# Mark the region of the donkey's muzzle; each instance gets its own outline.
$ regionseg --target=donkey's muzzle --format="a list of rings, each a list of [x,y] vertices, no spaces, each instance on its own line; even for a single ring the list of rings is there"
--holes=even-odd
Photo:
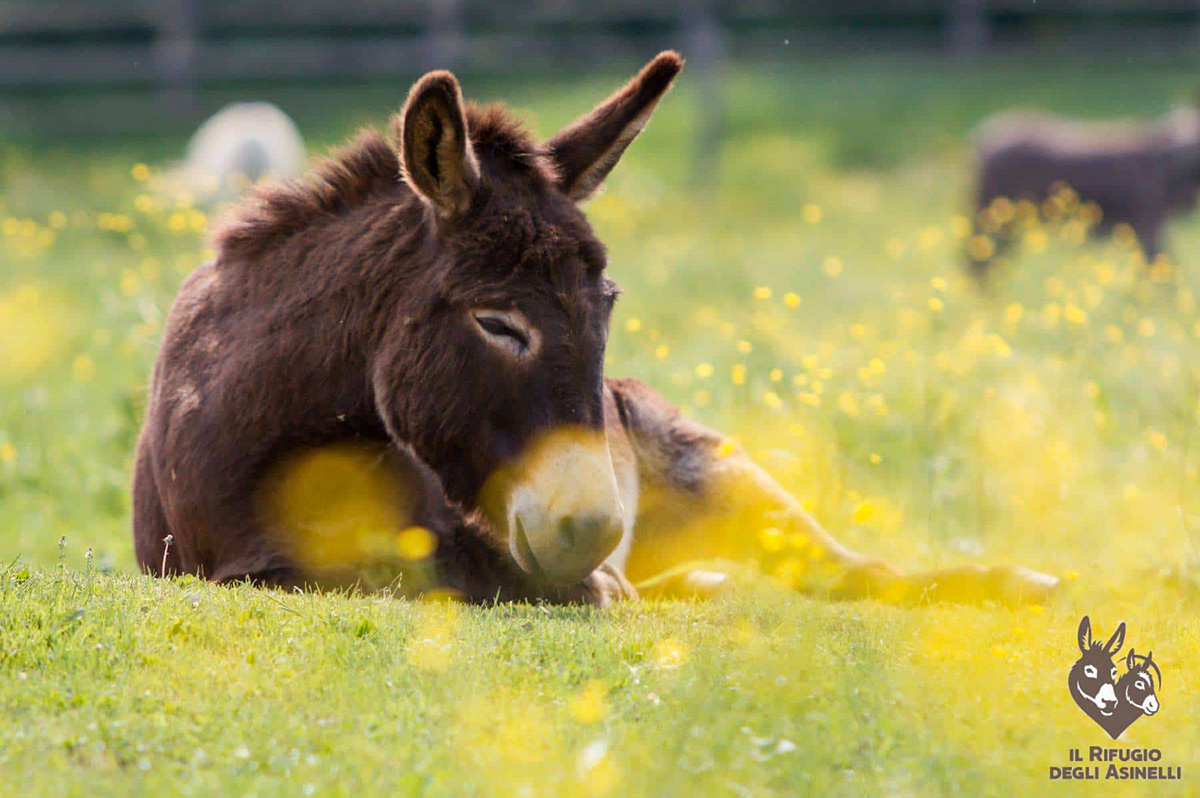
[[[587,514],[565,515],[547,519],[537,510],[529,508],[527,512],[515,514],[513,534],[510,538],[512,553],[519,566],[528,573],[545,581],[558,584],[576,584],[590,574],[615,550],[623,535],[623,525],[619,516],[608,514]]]
[[[535,578],[558,584],[574,584],[586,578],[616,549],[624,533],[622,505],[606,440],[602,432],[575,430],[560,430],[537,443],[513,469],[504,500],[509,549],[517,565]]]

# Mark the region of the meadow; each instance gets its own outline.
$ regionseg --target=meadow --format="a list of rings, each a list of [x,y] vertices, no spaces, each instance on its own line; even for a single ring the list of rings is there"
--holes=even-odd
[[[844,57],[804,65],[735,65],[724,74],[720,152],[700,157],[695,136],[701,98],[686,73],[588,211],[623,289],[609,343],[608,374],[641,377],[698,419],[734,437],[843,541],[909,569],[973,562],[1021,563],[1062,577],[1060,592],[1045,605],[897,608],[875,602],[831,603],[791,594],[784,571],[712,602],[640,602],[604,609],[418,603],[371,595],[300,595],[141,576],[134,568],[129,530],[129,471],[150,369],[169,304],[182,278],[204,258],[210,213],[155,187],[186,139],[185,131],[144,138],[13,139],[0,145],[0,794],[477,795],[880,795],[1200,792],[1200,222],[1200,215],[1171,226],[1172,261],[1147,269],[1130,238],[1086,241],[1090,211],[1066,197],[1046,206],[998,205],[992,217],[1019,220],[1022,241],[990,296],[964,277],[963,250],[989,246],[968,220],[970,127],[989,111],[1021,104],[1095,117],[1156,114],[1193,93],[1196,63],[1141,59],[1108,66],[1075,60],[985,64],[974,70],[908,58]],[[1130,648],[1152,651],[1163,672],[1159,711],[1113,743],[1071,702],[1065,683],[1082,614],[1104,639],[1124,619]],[[316,155],[364,123],[383,124],[407,88],[403,86],[263,88],[298,119]],[[468,97],[510,100],[543,135],[590,107],[618,80],[617,74],[548,80],[461,77]],[[1161,748],[1164,764],[1183,767],[1182,782],[1070,784],[1047,779],[1075,747]],[[745,529],[770,554],[785,544],[767,530]]]

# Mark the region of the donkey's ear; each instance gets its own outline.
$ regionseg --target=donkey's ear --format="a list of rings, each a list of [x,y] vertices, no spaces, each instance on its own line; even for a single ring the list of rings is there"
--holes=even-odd
[[[1114,655],[1119,651],[1123,644],[1126,631],[1125,623],[1121,622],[1116,631],[1106,644],[1104,649],[1107,654]]]
[[[1126,666],[1128,670],[1132,670],[1136,665],[1136,659],[1135,650],[1131,648],[1128,653],[1126,660]]]
[[[414,191],[435,210],[440,218],[449,219],[467,213],[480,180],[478,164],[469,137],[461,93],[455,77],[447,71],[436,71],[427,74],[413,86],[398,121],[401,161],[405,180]]]
[[[575,121],[545,143],[544,148],[557,169],[559,188],[576,202],[585,200],[598,188],[629,145],[645,126],[656,106],[684,65],[683,59],[672,50],[660,54],[642,69],[637,76],[588,114]]]
[[[1082,653],[1086,653],[1091,648],[1091,633],[1090,620],[1088,616],[1084,616],[1082,619],[1078,628],[1077,637],[1078,645]]]

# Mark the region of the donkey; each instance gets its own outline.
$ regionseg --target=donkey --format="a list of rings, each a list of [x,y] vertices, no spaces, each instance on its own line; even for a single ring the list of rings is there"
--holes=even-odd
[[[1126,728],[1143,715],[1148,716],[1155,715],[1159,708],[1159,704],[1156,694],[1156,684],[1161,686],[1161,673],[1157,664],[1153,661],[1151,652],[1144,656],[1138,656],[1131,647],[1126,659],[1126,672],[1116,682],[1115,689],[1118,705],[1113,722],[1115,727],[1114,737],[1119,736]]]
[[[503,108],[466,105],[453,75],[435,71],[418,80],[393,123],[393,140],[368,130],[304,182],[262,187],[223,222],[215,235],[216,258],[187,277],[168,319],[133,470],[133,528],[138,563],[156,576],[189,571],[217,581],[249,580],[282,586],[336,583],[296,549],[322,517],[321,507],[289,516],[287,497],[339,499],[359,481],[314,480],[298,491],[286,465],[304,454],[342,445],[368,448],[366,485],[383,473],[395,484],[395,528],[419,525],[434,535],[433,577],[471,598],[531,598],[603,604],[638,595],[631,580],[652,579],[653,591],[707,592],[729,584],[722,570],[683,567],[687,561],[755,559],[759,531],[772,526],[789,539],[788,572],[797,589],[843,598],[875,596],[892,600],[1039,600],[1058,580],[1020,567],[968,567],[910,575],[851,551],[829,536],[780,485],[723,436],[691,421],[640,381],[603,376],[604,351],[617,287],[605,274],[605,252],[578,206],[597,190],[644,125],[684,64],[677,54],[665,51],[600,105],[546,141],[538,144]],[[376,516],[355,509],[356,529]]]
[[[303,137],[291,118],[277,106],[266,102],[245,102],[228,104],[203,123],[189,141],[184,162],[166,175],[166,188],[186,191],[208,206],[231,200],[249,185],[263,178],[293,178],[302,174],[307,158]]]
[[[1071,188],[1082,202],[1094,202],[1102,212],[1092,232],[1109,235],[1120,222],[1131,226],[1149,262],[1164,251],[1163,230],[1169,217],[1193,211],[1200,195],[1200,108],[1181,107],[1148,124],[1083,122],[1028,112],[1005,112],[983,121],[973,136],[977,159],[976,215],[984,213],[996,199],[1043,201],[1051,197],[1059,185]],[[1009,223],[996,232],[994,251],[984,257],[969,260],[975,277],[986,281],[993,261],[1012,241],[1014,231]]]
[[[1077,641],[1081,655],[1070,671],[1068,679],[1070,694],[1081,709],[1115,738],[1111,726],[1115,723],[1119,702],[1115,687],[1117,671],[1112,659],[1123,645],[1126,629],[1123,621],[1103,647],[1093,641],[1089,616],[1084,616],[1078,628]]]

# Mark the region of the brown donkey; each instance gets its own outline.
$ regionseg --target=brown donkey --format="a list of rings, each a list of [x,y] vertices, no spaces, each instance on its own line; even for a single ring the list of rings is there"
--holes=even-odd
[[[577,205],[595,191],[641,129],[683,65],[677,54],[662,53],[599,107],[540,145],[498,108],[466,107],[450,73],[432,72],[414,86],[395,124],[395,144],[370,131],[319,169],[311,182],[267,188],[233,214],[216,236],[217,258],[188,277],[171,313],[155,372],[134,472],[134,536],[139,563],[152,574],[190,572],[221,581],[248,579],[275,584],[342,584],[368,559],[403,561],[407,587],[447,586],[473,598],[542,598],[605,603],[637,594],[629,582],[676,570],[650,583],[659,590],[702,590],[723,584],[721,573],[677,567],[684,561],[752,558],[760,530],[771,526],[789,541],[786,572],[797,588],[839,597],[878,596],[891,600],[1036,598],[1053,587],[1055,579],[1020,568],[967,568],[910,576],[849,551],[824,532],[776,482],[721,436],[683,417],[639,381],[606,379],[601,370],[616,286],[604,276],[605,254]],[[360,531],[384,527],[401,546],[371,544],[344,550]],[[411,524],[432,531],[430,546],[413,545]],[[365,485],[386,498],[358,501]]]

